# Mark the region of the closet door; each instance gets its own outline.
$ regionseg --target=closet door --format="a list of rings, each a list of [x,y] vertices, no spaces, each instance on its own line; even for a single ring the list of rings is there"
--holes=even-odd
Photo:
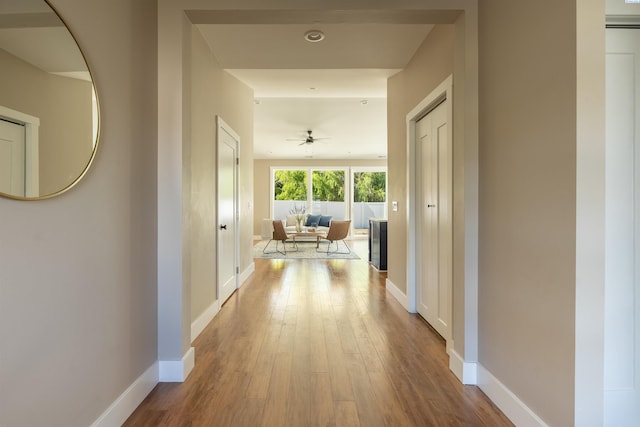
[[[449,128],[445,101],[416,123],[416,132],[419,167],[418,187],[421,200],[419,210],[420,219],[419,227],[421,239],[418,245],[419,257],[417,292],[417,310],[445,340],[451,338],[452,258],[452,152],[448,136]]]

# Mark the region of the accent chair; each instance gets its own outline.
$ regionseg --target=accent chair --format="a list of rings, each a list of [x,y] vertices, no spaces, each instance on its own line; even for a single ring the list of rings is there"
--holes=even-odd
[[[351,220],[332,220],[330,224],[329,229],[326,236],[321,238],[322,241],[326,240],[328,244],[326,252],[328,254],[334,253],[339,254],[337,253],[347,254],[352,252],[349,247],[344,240],[348,235],[350,228]],[[339,249],[338,244],[341,240],[348,252],[341,251],[340,253]],[[334,242],[335,244],[335,250],[331,252],[331,247]]]

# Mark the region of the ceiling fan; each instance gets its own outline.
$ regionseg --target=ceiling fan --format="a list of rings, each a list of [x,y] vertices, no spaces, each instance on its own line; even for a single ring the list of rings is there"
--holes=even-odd
[[[317,138],[312,135],[312,130],[307,130],[307,132],[308,136],[306,138],[302,139],[287,139],[287,141],[301,141],[300,145],[308,144],[312,144],[316,141],[327,139],[331,139],[328,137]]]

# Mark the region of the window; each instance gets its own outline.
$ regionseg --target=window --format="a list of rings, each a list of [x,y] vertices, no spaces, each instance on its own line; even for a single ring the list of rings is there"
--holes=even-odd
[[[343,168],[325,168],[319,169],[305,168],[277,169],[273,168],[273,218],[284,219],[294,206],[305,205],[307,213],[327,215],[339,220],[348,218],[347,213],[348,209],[347,202],[347,188],[345,184],[347,174],[347,170]]]

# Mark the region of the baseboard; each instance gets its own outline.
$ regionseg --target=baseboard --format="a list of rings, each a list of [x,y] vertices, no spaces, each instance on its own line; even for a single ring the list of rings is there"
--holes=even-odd
[[[216,300],[191,324],[191,344],[195,340],[211,321],[220,310],[220,305],[218,300]]]
[[[477,363],[473,362],[465,362],[463,358],[452,348],[449,353],[449,368],[464,385],[477,385]]]
[[[256,241],[256,240],[258,241],[263,240],[263,237],[260,235],[253,235],[253,240]]]
[[[385,283],[386,285],[386,290],[409,312],[408,305],[408,299],[405,293],[399,290],[399,288],[391,281],[387,278]]]
[[[159,367],[158,362],[155,362],[122,393],[109,407],[90,427],[109,427],[122,425],[152,390],[159,381]]]
[[[173,361],[159,361],[159,382],[184,382],[194,367],[195,356],[194,348],[190,347],[181,360]]]
[[[547,427],[549,426],[529,408],[512,392],[488,371],[482,365],[477,364],[477,384],[482,390],[502,411],[516,426],[538,427]]]
[[[248,279],[255,270],[255,264],[253,261],[241,274],[239,279],[239,287],[241,287]]]

